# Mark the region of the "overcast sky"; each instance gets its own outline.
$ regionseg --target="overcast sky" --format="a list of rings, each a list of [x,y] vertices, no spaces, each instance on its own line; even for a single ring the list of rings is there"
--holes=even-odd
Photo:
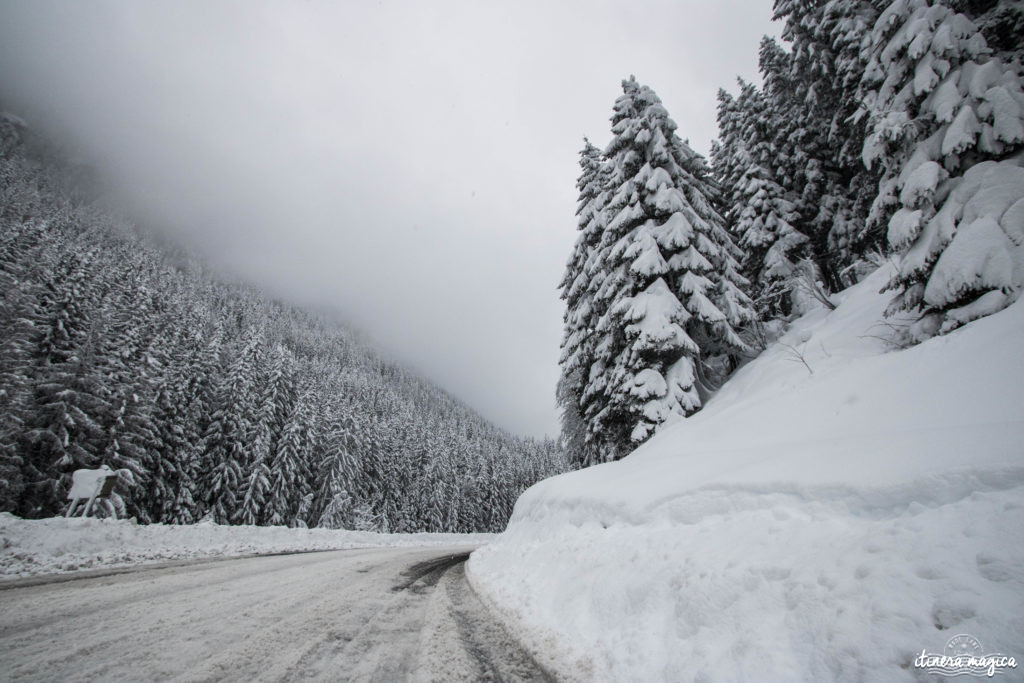
[[[622,79],[632,74],[655,89],[693,147],[706,155],[715,132],[715,94],[722,85],[734,91],[737,74],[755,81],[759,37],[778,30],[769,22],[771,0],[580,1],[419,2],[253,2],[61,2],[0,0],[0,99],[34,125],[75,139],[87,157],[104,168],[127,200],[159,227],[201,252],[214,265],[298,303],[333,309],[393,355],[434,380],[502,426],[523,434],[557,434],[554,397],[562,308],[556,288],[574,238],[577,161],[584,134],[601,147],[610,139],[608,119]]]

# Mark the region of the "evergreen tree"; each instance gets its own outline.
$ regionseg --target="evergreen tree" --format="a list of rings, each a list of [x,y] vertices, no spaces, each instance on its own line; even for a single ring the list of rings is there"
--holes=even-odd
[[[64,261],[66,275],[55,278],[37,312],[35,358],[32,380],[34,394],[22,435],[22,477],[25,486],[18,512],[24,516],[34,517],[57,513],[63,506],[63,493],[70,484],[70,474],[74,469],[97,467],[103,442],[103,422],[110,409],[94,364],[97,344],[94,325],[85,312],[85,293],[79,284],[83,278],[82,261],[76,257]]]
[[[184,365],[179,361],[173,360],[158,386],[154,402],[155,420],[158,430],[153,469],[146,495],[151,518],[178,523],[189,523],[195,521],[194,514],[196,510],[195,463],[201,451],[201,442],[188,396],[188,382]]]
[[[1001,60],[1008,63],[1016,62],[1018,66],[1024,65],[1024,41],[1020,40],[1024,33],[1024,3],[1019,0],[952,0],[951,7],[971,19],[985,38],[988,45]]]
[[[243,478],[250,460],[250,438],[253,432],[252,424],[255,398],[252,390],[261,340],[260,333],[254,332],[231,365],[219,399],[219,404],[205,435],[206,447],[203,488],[205,492],[206,509],[216,522],[226,524],[235,520],[247,482]]]
[[[808,239],[808,254],[830,289],[842,288],[852,282],[842,274],[868,249],[881,245],[882,235],[876,230],[866,229],[864,220],[875,191],[878,174],[862,165],[860,155],[866,128],[856,113],[862,108],[856,93],[864,65],[860,47],[878,13],[870,0],[833,0],[829,2],[803,2],[799,0],[775,0],[775,18],[783,21],[782,37],[791,43],[788,53],[771,39],[763,39],[759,62],[765,82],[764,94],[768,107],[772,144],[776,146],[785,170],[774,177],[795,203],[799,217],[792,225]]]
[[[270,466],[264,458],[257,457],[250,465],[248,475],[241,488],[242,494],[242,499],[234,520],[239,524],[252,525],[260,524],[264,516],[267,500],[271,486],[271,473]]]
[[[580,154],[581,173],[577,182],[579,197],[577,212],[578,220],[578,237],[561,283],[561,298],[567,303],[563,319],[565,327],[561,350],[560,363],[561,373],[557,389],[557,400],[562,412],[562,431],[566,449],[571,460],[585,465],[593,463],[595,454],[588,443],[585,422],[581,413],[581,400],[586,380],[587,360],[593,353],[593,331],[600,313],[594,302],[591,278],[593,271],[589,266],[595,254],[605,226],[604,205],[608,194],[603,188],[607,173],[600,150],[587,140]]]
[[[725,215],[732,231],[745,251],[742,267],[744,276],[750,280],[754,297],[758,300],[761,314],[767,316],[787,313],[791,307],[787,294],[797,261],[803,257],[808,238],[792,225],[800,219],[794,199],[775,181],[772,167],[777,157],[772,141],[772,121],[763,95],[755,86],[740,80],[740,96],[735,100],[722,90],[719,94],[719,127],[722,142],[715,150],[716,175],[727,189],[726,204],[729,208]]]
[[[267,523],[273,525],[294,525],[299,519],[301,501],[309,491],[309,473],[303,455],[310,446],[310,426],[311,417],[308,409],[310,398],[302,397],[291,401],[291,412],[285,419],[280,438],[276,441],[274,454],[270,467],[270,487],[267,504]]]
[[[275,492],[271,491],[278,446],[287,422],[295,407],[295,389],[291,366],[292,362],[290,354],[282,345],[278,345],[271,357],[269,368],[262,390],[254,388],[260,395],[259,405],[253,426],[253,436],[250,446],[250,460],[244,473],[243,498],[238,518],[241,523],[255,525],[268,517],[267,509]],[[285,514],[292,514],[294,505],[285,505]]]
[[[594,261],[604,273],[593,281],[593,297],[603,312],[595,327],[595,337],[582,404],[590,438],[597,442],[601,460],[617,459],[650,436],[658,424],[690,414],[701,406],[701,341],[718,351],[736,354],[745,349],[733,326],[753,317],[749,299],[740,290],[735,258],[737,251],[713,205],[717,194],[704,161],[676,136],[676,126],[653,91],[631,79],[623,81],[623,95],[617,99],[612,120],[613,139],[604,153],[609,162],[607,220]]]
[[[915,0],[897,0],[887,5],[875,25],[865,52],[869,60],[859,93],[868,111],[869,134],[863,149],[864,163],[878,166],[883,174],[869,220],[886,225],[889,245],[904,256],[891,286],[900,291],[890,310],[908,310],[919,315],[909,334],[917,339],[951,330],[971,320],[1002,309],[1016,298],[1022,283],[1012,264],[1020,259],[1022,197],[1024,193],[1024,160],[1018,152],[1024,147],[1024,92],[1018,66],[993,55],[978,27],[947,4]]]
[[[32,297],[21,289],[20,283],[25,277],[23,265],[12,259],[0,259],[0,511],[15,512],[24,491],[22,472],[24,464],[18,445],[19,436],[23,431],[26,418],[29,414],[32,396],[29,378],[31,363],[32,317]],[[13,252],[1,245],[0,253],[9,255]]]
[[[158,464],[155,457],[159,444],[159,433],[153,419],[156,376],[165,361],[165,349],[154,346],[155,333],[151,326],[152,301],[146,284],[138,278],[126,276],[127,287],[116,293],[132,301],[112,301],[105,317],[97,363],[102,385],[111,410],[104,421],[105,443],[101,457],[101,462],[119,473],[119,481],[114,496],[115,505],[143,521],[150,521],[150,502],[147,498],[152,471]]]
[[[766,180],[777,184],[780,189],[776,196],[792,203],[793,209],[785,223],[794,222],[781,244],[789,251],[795,246],[802,245],[807,257],[813,260],[830,290],[841,289],[844,283],[840,279],[841,260],[830,252],[828,241],[833,224],[846,202],[847,188],[839,186],[835,165],[830,153],[829,129],[821,114],[811,111],[819,106],[811,97],[805,81],[797,71],[792,54],[788,53],[771,38],[765,37],[760,45],[759,62],[764,81],[764,98],[755,124],[763,131],[760,157],[771,161]],[[766,250],[765,257],[775,257],[773,265],[784,270],[796,259]],[[776,202],[768,202],[763,210],[776,211],[780,208]]]

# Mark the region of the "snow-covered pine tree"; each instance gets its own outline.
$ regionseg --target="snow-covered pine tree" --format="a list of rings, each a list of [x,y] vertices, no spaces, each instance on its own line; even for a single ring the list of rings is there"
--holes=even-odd
[[[308,391],[305,395],[292,398],[290,414],[286,418],[279,438],[275,443],[275,448],[270,467],[270,489],[268,493],[266,520],[268,524],[294,526],[299,518],[299,508],[302,500],[309,491],[309,479],[308,464],[303,456],[311,444],[310,431],[312,417],[309,408],[311,398]]]
[[[34,394],[29,417],[25,422],[22,438],[24,492],[18,514],[28,517],[52,514],[63,506],[63,494],[70,485],[71,472],[78,468],[99,466],[98,454],[103,448],[103,423],[111,409],[95,365],[98,342],[94,333],[95,323],[87,314],[89,296],[86,291],[89,256],[69,255],[60,264],[35,312],[34,366],[32,376]]]
[[[882,244],[885,236],[865,229],[865,219],[877,186],[877,173],[864,167],[861,158],[865,129],[864,123],[854,117],[860,106],[857,90],[864,67],[861,46],[879,13],[872,0],[832,0],[828,2],[805,2],[801,0],[775,0],[774,17],[783,22],[782,38],[790,43],[790,54],[785,54],[769,39],[762,43],[762,68],[770,101],[786,121],[784,137],[799,131],[797,138],[806,158],[802,172],[802,188],[798,188],[804,219],[796,225],[804,234],[814,238],[815,261],[826,274],[833,273],[834,286],[849,284],[838,275],[867,250]],[[768,75],[777,69],[785,72],[787,85],[778,93]]]
[[[23,458],[19,455],[18,437],[22,430],[30,398],[27,370],[29,354],[28,347],[31,331],[28,321],[28,309],[12,274],[0,267],[0,323],[0,377],[0,511],[15,512],[24,489],[22,474]]]
[[[18,442],[32,401],[30,377],[33,329],[32,321],[34,287],[26,272],[26,267],[17,257],[26,236],[6,225],[0,232],[0,511],[15,512],[24,489],[22,474],[24,459],[20,454]],[[4,120],[0,118],[0,150],[4,137]],[[4,172],[7,160],[0,159],[0,173]]]
[[[178,523],[192,523],[205,514],[204,503],[207,466],[207,439],[216,414],[218,401],[225,378],[221,358],[224,336],[221,320],[194,302],[180,313],[180,319],[192,322],[184,326],[190,332],[183,341],[182,355],[168,370],[174,370],[165,380],[166,385],[158,395],[158,408],[162,405],[160,424],[164,433],[163,444],[165,456],[173,461],[173,467],[180,480],[172,485],[173,499],[167,501],[162,521]]]
[[[676,126],[654,91],[631,78],[622,82],[623,94],[616,100],[612,122],[613,139],[604,153],[610,165],[607,222],[595,260],[603,271],[603,278],[595,279],[594,299],[604,312],[595,328],[595,341],[582,403],[591,439],[598,443],[601,461],[620,458],[651,435],[656,427],[673,418],[689,415],[700,407],[701,342],[739,353],[744,347],[733,326],[753,317],[750,301],[737,286],[736,251],[713,204],[715,192],[706,163],[675,134]]]
[[[190,412],[190,406],[187,396],[188,382],[186,373],[190,370],[177,354],[184,352],[184,340],[179,339],[172,346],[169,364],[157,386],[154,402],[155,420],[158,429],[157,444],[154,455],[154,466],[146,497],[152,519],[182,523],[192,523],[195,509],[195,483],[192,477],[192,465],[201,451],[200,438]]]
[[[253,431],[255,397],[253,387],[259,352],[262,342],[262,331],[252,331],[245,345],[235,357],[221,390],[216,410],[205,435],[204,471],[201,486],[205,495],[205,509],[217,523],[227,524],[233,521],[240,504],[240,496],[246,483],[244,477],[250,458],[250,437]]]
[[[740,135],[741,129],[735,98],[722,87],[717,92],[717,108],[718,138],[713,140],[711,144],[710,158],[713,175],[722,191],[722,214],[729,226],[734,225],[738,207],[739,182],[750,162],[749,151],[745,142]]]
[[[708,293],[713,303],[725,315],[725,321],[702,323],[699,315],[693,323],[691,334],[701,347],[701,356],[705,362],[698,364],[698,388],[705,394],[719,385],[736,368],[740,358],[748,353],[750,349],[737,332],[758,318],[754,304],[747,293],[751,282],[740,272],[740,264],[745,252],[734,241],[721,214],[721,194],[707,161],[683,142],[683,153],[689,155],[687,170],[691,184],[684,187],[685,195],[708,229],[708,235],[719,251],[717,257],[712,253],[713,270],[709,276],[715,285]],[[693,296],[685,281],[681,281],[680,288],[684,295]]]
[[[260,440],[271,457],[277,450],[277,446],[287,422],[294,411],[297,394],[295,382],[295,359],[293,353],[280,342],[271,355],[268,374],[260,401],[258,421],[258,428],[262,434]]]
[[[971,19],[985,38],[988,45],[1004,62],[1015,62],[1024,64],[1024,2],[1020,0],[952,0],[950,4],[957,11]]]
[[[795,233],[807,237],[806,241],[798,240],[806,257],[812,260],[827,289],[836,290],[844,285],[839,275],[842,265],[829,250],[828,239],[834,220],[842,217],[848,191],[837,176],[827,140],[828,126],[819,113],[811,113],[816,105],[807,103],[809,90],[800,74],[795,73],[794,56],[786,51],[772,38],[764,37],[759,52],[759,65],[764,80],[763,97],[756,118],[763,134],[761,158],[766,160],[767,179],[778,185],[787,201],[793,202],[792,222]],[[782,265],[782,259],[776,259],[776,265]]]
[[[147,493],[151,489],[150,482],[154,475],[163,480],[162,473],[153,471],[161,464],[158,459],[160,433],[154,421],[156,375],[166,363],[166,348],[156,341],[155,300],[146,280],[125,254],[122,260],[125,265],[121,273],[112,273],[115,284],[110,287],[118,299],[108,304],[110,311],[105,316],[97,365],[112,410],[105,423],[106,443],[101,456],[102,463],[118,472],[119,480],[114,499],[115,505],[144,522],[152,521]]]
[[[581,172],[577,182],[579,194],[577,213],[578,236],[560,285],[561,297],[565,302],[564,331],[560,359],[560,376],[557,388],[557,399],[561,412],[563,443],[571,461],[583,466],[594,463],[594,453],[586,437],[586,425],[582,415],[580,403],[586,380],[587,360],[592,353],[593,333],[597,313],[594,302],[588,265],[600,241],[605,225],[603,207],[607,193],[603,188],[606,172],[601,151],[585,139],[580,155]]]
[[[788,284],[792,277],[798,260],[804,257],[808,238],[792,225],[800,219],[795,202],[775,180],[773,169],[777,158],[772,141],[772,121],[764,96],[754,85],[740,80],[740,95],[735,100],[722,90],[719,94],[719,127],[722,141],[714,151],[718,178],[727,191],[726,204],[729,208],[726,215],[731,230],[745,251],[742,267],[743,273],[751,282],[751,291],[758,305],[762,317],[788,313],[791,307],[788,297]]]
[[[235,522],[246,525],[256,525],[261,523],[266,515],[265,511],[271,487],[271,475],[270,466],[265,456],[254,456],[250,463],[247,473],[243,473],[244,479],[241,490],[241,502],[235,514]]]
[[[244,474],[243,499],[238,514],[239,521],[243,524],[257,525],[264,522],[269,515],[268,508],[273,497],[272,482],[280,482],[279,478],[275,479],[274,466],[278,453],[278,445],[283,436],[283,430],[295,407],[296,395],[292,366],[294,362],[290,352],[279,343],[270,357],[268,371],[263,379],[262,387],[256,387],[258,394],[248,466]],[[292,514],[294,505],[286,505],[286,515]]]
[[[890,285],[900,291],[889,311],[908,310],[920,315],[908,332],[914,340],[949,331],[972,320],[1000,310],[1016,299],[1024,282],[1024,153],[1024,92],[1019,67],[993,55],[975,24],[944,2],[894,0],[881,13],[866,47],[868,62],[859,93],[868,113],[869,134],[863,149],[864,163],[881,167],[883,175],[869,219],[886,225],[889,245],[902,255],[899,271]]]

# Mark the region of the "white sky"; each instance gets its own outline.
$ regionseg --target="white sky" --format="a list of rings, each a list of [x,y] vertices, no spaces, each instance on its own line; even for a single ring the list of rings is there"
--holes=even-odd
[[[706,155],[715,132],[716,91],[722,86],[734,91],[736,75],[755,81],[759,38],[778,29],[770,23],[771,0],[409,2],[71,2],[0,0],[0,100],[34,123],[72,137],[152,221],[203,253],[211,263],[301,304],[332,308],[398,358],[433,379],[499,424],[523,434],[557,434],[554,397],[562,308],[556,288],[575,236],[577,156],[584,134],[601,147],[610,138],[608,119],[622,79],[632,74],[655,89],[693,147]]]

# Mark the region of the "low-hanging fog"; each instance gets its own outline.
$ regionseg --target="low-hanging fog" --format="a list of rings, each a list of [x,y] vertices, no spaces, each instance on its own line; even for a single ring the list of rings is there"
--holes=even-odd
[[[68,2],[3,0],[0,4],[0,103],[48,133],[70,141],[102,171],[137,216],[202,254],[212,264],[293,302],[335,312],[400,360],[428,376],[504,427],[536,436],[558,432],[554,398],[562,308],[556,288],[575,235],[577,156],[584,134],[600,146],[609,140],[608,119],[622,79],[632,74],[655,89],[693,147],[706,154],[715,133],[715,93],[720,86],[735,90],[735,76],[756,79],[756,45],[761,34],[772,31],[769,3],[741,0],[638,2],[325,2]]]

